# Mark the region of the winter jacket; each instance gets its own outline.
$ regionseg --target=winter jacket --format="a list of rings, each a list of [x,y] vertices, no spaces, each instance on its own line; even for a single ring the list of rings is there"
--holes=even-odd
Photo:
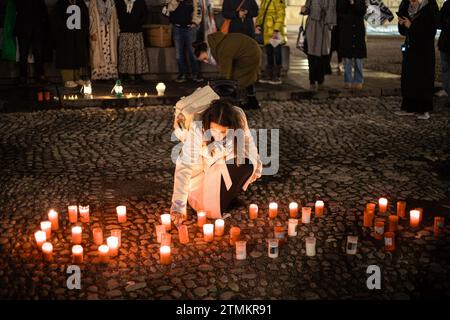
[[[274,31],[277,30],[280,32],[284,43],[288,42],[287,41],[287,31],[285,18],[286,16],[286,5],[284,0],[262,0],[258,16],[256,20],[256,26],[260,26],[263,28],[264,36],[264,44],[267,45],[272,37]],[[266,9],[267,11],[265,16]]]

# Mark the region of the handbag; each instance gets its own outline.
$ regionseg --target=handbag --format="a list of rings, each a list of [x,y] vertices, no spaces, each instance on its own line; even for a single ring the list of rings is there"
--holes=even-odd
[[[225,19],[221,27],[221,31],[222,33],[226,34],[230,31],[229,30],[231,23],[231,19]],[[236,10],[236,12],[239,12],[245,2],[245,0],[242,0]]]
[[[304,52],[306,52],[306,34],[304,26],[304,17],[302,17],[302,22],[299,28],[299,31],[296,44],[296,48]]]
[[[259,34],[255,34],[255,39],[258,43],[259,44],[263,45],[264,43],[264,26],[268,10],[272,1],[273,0],[269,0],[268,5],[267,5],[264,13],[262,22],[260,26],[260,30],[261,30]]]

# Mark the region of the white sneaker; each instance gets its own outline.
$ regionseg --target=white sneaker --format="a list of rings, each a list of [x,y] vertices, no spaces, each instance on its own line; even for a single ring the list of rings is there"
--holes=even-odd
[[[444,90],[443,89],[435,93],[435,96],[440,97],[447,97],[448,95],[448,93]]]
[[[415,115],[415,113],[403,111],[404,110],[399,110],[401,111],[397,111],[393,113],[399,116],[411,116]]]
[[[68,88],[75,88],[79,85],[73,81],[66,81],[65,83],[65,87]]]
[[[417,116],[417,119],[426,120],[430,119],[430,115],[429,112],[426,112]]]

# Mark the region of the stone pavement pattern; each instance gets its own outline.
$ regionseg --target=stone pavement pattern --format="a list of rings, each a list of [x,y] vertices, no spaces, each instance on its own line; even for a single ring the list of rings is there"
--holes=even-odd
[[[243,236],[248,241],[246,261],[236,261],[227,236],[206,244],[191,212],[189,223],[191,243],[181,246],[173,229],[173,265],[159,266],[159,246],[156,242],[154,225],[158,223],[160,214],[167,213],[170,206],[174,166],[168,159],[174,143],[170,142],[172,110],[168,105],[113,110],[93,108],[26,113],[1,114],[0,121],[0,298],[33,299],[95,299],[99,298],[188,299],[272,298],[277,299],[413,298],[428,296],[450,296],[450,265],[449,226],[442,237],[435,238],[432,233],[432,215],[425,215],[423,226],[419,231],[410,230],[405,221],[400,224],[405,227],[398,237],[397,251],[393,254],[385,252],[381,243],[372,239],[362,227],[362,210],[365,203],[386,195],[391,202],[397,199],[419,199],[433,203],[446,203],[450,197],[450,180],[438,172],[439,164],[450,160],[449,108],[438,107],[431,120],[422,122],[413,118],[400,119],[391,113],[399,107],[399,97],[347,98],[319,101],[264,101],[262,110],[248,112],[249,125],[254,128],[280,128],[280,169],[277,175],[263,178],[254,184],[239,198],[247,204],[256,202],[260,207],[260,217],[254,221],[249,220],[245,206],[230,210],[232,218],[226,220],[226,234],[231,224],[241,227]],[[270,237],[275,223],[287,223],[289,201],[312,204],[318,197],[326,202],[327,212],[323,218],[313,218],[311,225],[300,225],[298,237],[290,238],[277,259],[267,258],[266,238]],[[82,265],[82,290],[66,289],[66,269],[71,263],[70,229],[67,219],[67,205],[77,203],[91,205],[91,224],[85,227],[83,237],[86,263]],[[115,205],[127,205],[130,219],[122,226],[122,245],[119,256],[106,267],[95,263],[97,247],[92,243],[91,228],[97,225],[103,226],[105,238],[117,224]],[[60,212],[60,231],[52,233],[55,261],[47,264],[36,248],[33,235],[51,207]],[[380,265],[382,272],[382,291],[369,291],[366,286],[366,267],[372,264]],[[359,236],[358,255],[345,255],[346,236],[353,233]],[[311,231],[317,238],[317,256],[306,257],[304,239]],[[281,211],[276,221],[268,221],[267,209],[269,201],[278,201]]]

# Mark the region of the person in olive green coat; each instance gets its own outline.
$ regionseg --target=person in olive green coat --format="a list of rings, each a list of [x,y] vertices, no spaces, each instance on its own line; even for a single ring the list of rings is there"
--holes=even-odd
[[[225,34],[221,32],[211,33],[207,38],[207,43],[194,44],[195,52],[197,59],[206,63],[217,63],[221,74],[224,78],[229,79],[237,80],[241,88],[245,88],[247,92],[247,101],[242,107],[245,109],[255,109],[260,107],[256,98],[254,86],[258,79],[261,62],[261,50],[257,42],[252,38],[240,33],[233,33]]]
[[[281,79],[282,59],[282,46],[287,43],[287,30],[285,21],[286,13],[286,7],[285,0],[262,0],[258,16],[256,20],[256,34],[263,38],[267,60],[264,75],[259,82],[277,85],[282,83]]]

